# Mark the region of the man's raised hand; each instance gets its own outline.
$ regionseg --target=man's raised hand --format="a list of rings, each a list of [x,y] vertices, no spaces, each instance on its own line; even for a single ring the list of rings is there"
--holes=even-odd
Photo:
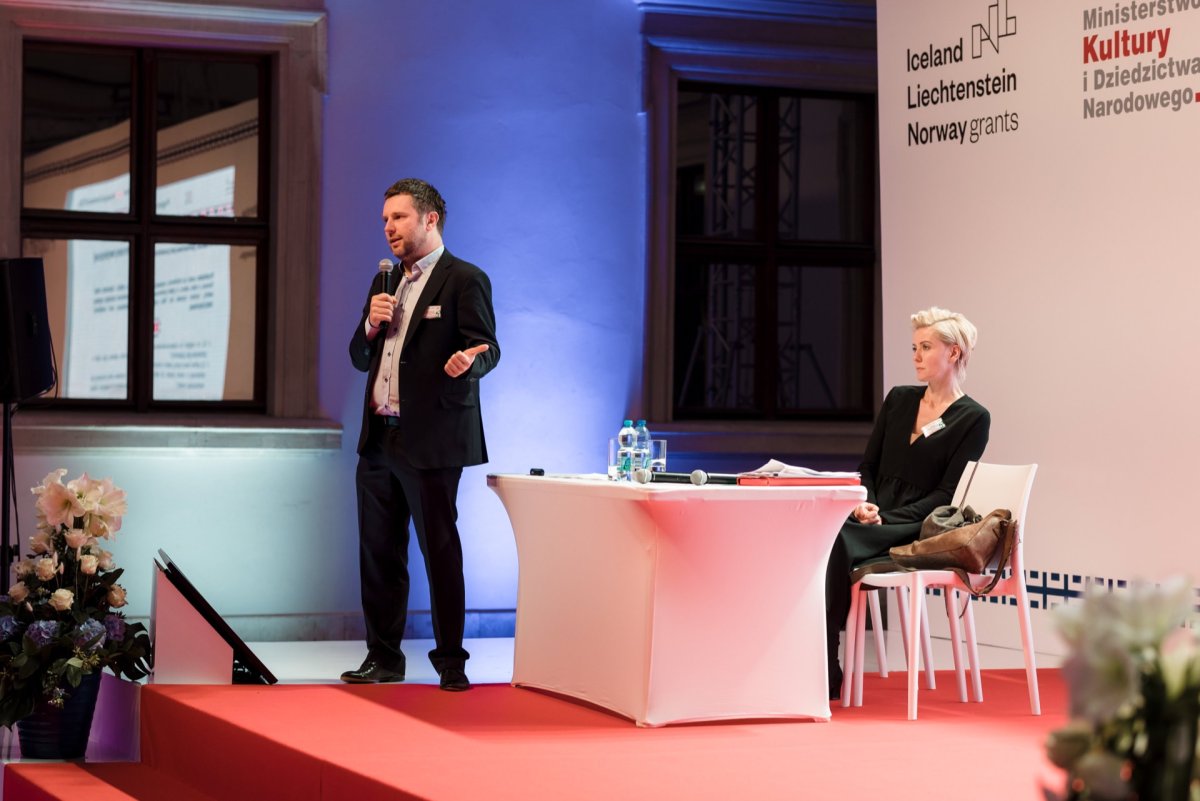
[[[451,377],[458,377],[470,369],[476,356],[488,350],[489,344],[482,344],[464,350],[456,351],[445,364],[444,371]]]

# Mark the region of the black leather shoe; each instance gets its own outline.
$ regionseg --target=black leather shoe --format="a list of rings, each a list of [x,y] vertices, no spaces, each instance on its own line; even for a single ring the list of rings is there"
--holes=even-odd
[[[387,668],[374,659],[368,657],[357,670],[347,671],[341,674],[341,680],[346,683],[361,684],[399,682],[405,681],[404,669],[398,671]]]
[[[462,668],[449,667],[441,671],[440,676],[440,689],[448,691],[465,691],[471,689],[471,684]]]

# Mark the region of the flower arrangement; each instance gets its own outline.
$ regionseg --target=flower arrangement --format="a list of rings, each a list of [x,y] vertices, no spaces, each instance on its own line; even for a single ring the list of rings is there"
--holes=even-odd
[[[36,495],[37,531],[30,539],[30,554],[15,565],[15,579],[6,596],[0,596],[0,725],[9,727],[30,714],[41,703],[60,707],[84,676],[107,668],[132,680],[148,674],[151,657],[151,642],[142,623],[129,623],[119,609],[127,604],[125,589],[117,582],[124,570],[116,568],[111,553],[100,546],[114,539],[127,508],[125,494],[108,479],[94,480],[85,475],[63,484],[64,468],[51,473],[31,491]]]
[[[1190,582],[1178,578],[1157,586],[1138,582],[1121,593],[1090,592],[1082,604],[1063,607],[1057,623],[1071,651],[1062,671],[1069,687],[1071,722],[1050,734],[1046,748],[1051,761],[1068,772],[1067,799],[1185,801],[1200,801],[1200,762],[1197,758],[1197,728],[1200,717],[1200,637],[1186,625],[1193,617],[1195,598]]]

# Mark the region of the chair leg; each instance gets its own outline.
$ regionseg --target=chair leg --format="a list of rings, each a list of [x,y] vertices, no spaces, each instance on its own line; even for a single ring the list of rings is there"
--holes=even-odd
[[[908,606],[907,602],[908,596],[908,588],[904,586],[893,586],[898,618],[901,638],[906,662],[905,669],[907,670],[912,667],[907,664],[908,654],[906,646],[908,638],[907,634],[908,628]]]
[[[924,670],[926,681],[926,688],[931,690],[936,689],[936,684],[932,654],[932,647],[929,632],[928,617],[924,602],[925,597],[921,596],[920,604],[921,608],[921,615],[924,625],[922,632],[921,651],[923,655]],[[910,616],[910,609],[911,595],[909,586],[897,586],[897,602],[900,609],[901,629],[902,640],[907,644],[908,638],[907,622]],[[921,669],[921,659],[914,664],[906,664],[906,669]],[[909,652],[905,649],[906,661],[909,657]]]
[[[853,677],[856,667],[854,656],[858,612],[860,601],[860,586],[856,584],[851,587],[851,597],[850,610],[846,620],[845,629],[846,634],[842,664],[843,674],[841,689],[841,707],[849,707],[851,703],[851,688],[853,684]]]
[[[1020,624],[1031,710],[1032,715],[1040,715],[1040,696],[1036,669],[1028,595],[1023,575],[1015,575],[1013,578],[1016,584],[1016,594]]]
[[[870,596],[874,593],[860,591],[860,601],[857,614],[855,650],[855,669],[853,677],[852,700],[852,705],[856,707],[862,707],[863,685],[863,678],[865,670],[865,650],[866,634],[865,627],[869,604],[863,596]]]
[[[973,596],[966,594],[966,604],[963,617],[965,626],[968,652],[968,663],[971,673],[973,698],[975,702],[979,703],[983,702],[983,695],[981,681],[980,664],[975,623],[973,613]]]
[[[924,660],[924,667],[927,689],[936,689],[935,668],[933,657],[925,587],[921,585],[920,590],[915,599],[920,613],[921,627],[921,643]]]
[[[916,720],[919,685],[919,663],[918,650],[922,629],[922,613],[926,607],[922,601],[924,592],[919,573],[913,573],[910,588],[908,608],[909,621],[906,648],[909,655],[908,686],[908,720]]]
[[[888,678],[888,669],[885,638],[882,625],[879,596],[880,592],[872,591],[867,593],[874,636],[874,642],[879,674],[881,678]]]
[[[947,586],[943,586],[943,594],[950,632],[950,641],[957,686],[960,702],[967,703],[967,693],[964,668],[962,656],[962,632],[957,610],[958,590]]]

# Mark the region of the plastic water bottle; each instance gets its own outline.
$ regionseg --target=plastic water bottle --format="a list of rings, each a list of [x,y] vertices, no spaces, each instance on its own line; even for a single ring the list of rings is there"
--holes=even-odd
[[[636,438],[634,466],[646,469],[650,469],[650,442],[651,436],[645,420],[638,420],[635,428],[636,434]]]
[[[637,433],[631,420],[623,420],[623,425],[617,436],[618,449],[617,454],[617,481],[631,481],[633,477],[633,469],[641,465],[636,460]]]

